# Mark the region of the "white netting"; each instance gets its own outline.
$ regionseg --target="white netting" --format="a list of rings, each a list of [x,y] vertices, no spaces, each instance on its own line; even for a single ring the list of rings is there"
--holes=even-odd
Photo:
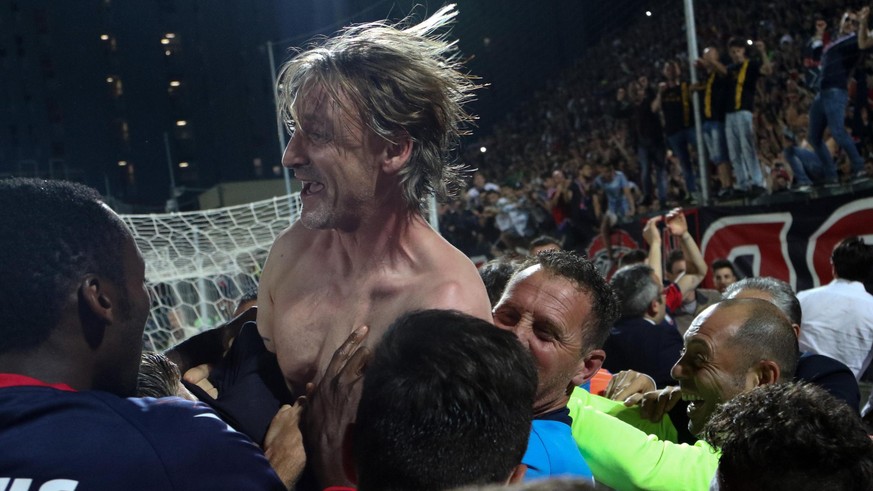
[[[230,317],[244,292],[256,287],[270,248],[278,235],[299,217],[300,207],[299,193],[242,205],[206,211],[142,215],[121,215],[122,220],[128,225],[144,257],[148,287],[152,296],[151,312],[144,335],[146,349],[163,350],[202,330],[219,324]]]

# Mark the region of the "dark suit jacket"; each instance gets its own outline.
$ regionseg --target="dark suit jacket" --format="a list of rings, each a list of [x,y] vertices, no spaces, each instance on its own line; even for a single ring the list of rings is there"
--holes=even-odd
[[[852,371],[843,363],[827,356],[807,352],[802,354],[799,360],[795,374],[794,381],[806,381],[820,386],[837,398],[846,402],[855,412],[859,412],[860,394],[859,386]]]
[[[676,385],[669,372],[679,358],[683,343],[682,337],[676,328],[665,323],[655,325],[641,317],[620,319],[611,330],[604,347],[607,356],[602,366],[613,373],[630,369],[650,375],[655,381],[659,388],[669,385]]]

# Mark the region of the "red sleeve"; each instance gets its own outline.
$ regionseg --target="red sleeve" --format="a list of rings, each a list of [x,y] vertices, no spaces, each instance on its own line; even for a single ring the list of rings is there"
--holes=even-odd
[[[681,290],[676,283],[671,282],[665,289],[666,305],[667,312],[672,315],[682,306],[683,298]]]

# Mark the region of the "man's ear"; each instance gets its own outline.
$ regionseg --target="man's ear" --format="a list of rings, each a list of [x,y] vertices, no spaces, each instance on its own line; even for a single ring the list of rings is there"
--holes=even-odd
[[[600,368],[601,368],[606,356],[605,351],[598,349],[591,351],[585,358],[580,361],[576,373],[571,380],[571,385],[574,387],[581,385],[593,377]]]
[[[519,483],[523,480],[527,470],[527,466],[521,463],[514,467],[506,483],[508,485]]]
[[[385,154],[382,163],[382,171],[390,175],[396,175],[406,164],[410,158],[414,144],[410,136],[405,132],[396,136],[396,141],[386,143]]]
[[[82,279],[78,291],[78,311],[84,337],[89,346],[95,348],[101,345],[105,332],[105,327],[112,324],[114,320],[113,302],[110,295],[110,289],[105,279],[89,273]]]
[[[800,325],[796,324],[797,323],[792,323],[792,329],[794,332],[796,337],[799,339],[800,329]]]
[[[778,364],[771,360],[760,360],[755,368],[757,380],[756,386],[759,386],[778,383],[781,375],[781,370]]]
[[[646,311],[646,315],[651,318],[655,318],[657,316],[660,303],[660,296],[651,301]]]
[[[79,293],[80,314],[86,315],[86,318],[94,318],[108,324],[113,322],[113,303],[108,293],[108,286],[105,280],[93,274],[88,274],[81,280],[78,295]]]
[[[356,464],[354,456],[354,437],[355,423],[350,423],[347,427],[342,440],[341,449],[341,454],[343,470],[347,479],[352,483],[358,485],[357,476]]]

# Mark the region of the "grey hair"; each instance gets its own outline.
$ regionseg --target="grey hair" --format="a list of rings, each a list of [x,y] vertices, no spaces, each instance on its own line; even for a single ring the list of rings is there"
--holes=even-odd
[[[766,293],[770,296],[771,302],[784,313],[793,324],[801,325],[802,311],[801,305],[790,285],[784,281],[771,277],[748,277],[732,284],[725,290],[724,299],[734,299],[742,290],[757,290]]]
[[[645,264],[634,264],[620,268],[613,276],[611,280],[611,285],[621,305],[621,318],[640,317],[644,315],[652,301],[660,297],[661,287],[652,280],[653,269]]]
[[[424,212],[427,196],[434,195],[442,201],[452,197],[460,187],[463,165],[450,163],[461,136],[469,134],[465,127],[476,119],[463,108],[479,86],[474,83],[475,77],[463,72],[456,41],[449,41],[445,29],[452,24],[458,13],[453,3],[442,8],[421,23],[409,26],[409,17],[394,26],[381,21],[348,27],[334,37],[314,43],[281,67],[277,89],[278,105],[283,119],[291,130],[298,124],[295,102],[301,95],[318,88],[325,90],[333,101],[349,115],[355,116],[376,135],[390,144],[409,137],[413,143],[412,156],[399,173],[404,201],[411,211]]]

